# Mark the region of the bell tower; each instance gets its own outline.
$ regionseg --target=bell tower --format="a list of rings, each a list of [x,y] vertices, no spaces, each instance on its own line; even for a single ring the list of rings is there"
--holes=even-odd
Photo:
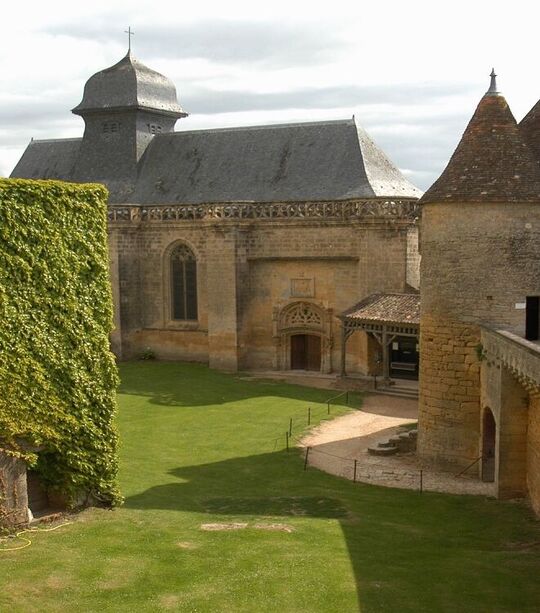
[[[171,80],[136,60],[129,49],[127,55],[116,64],[93,75],[86,83],[82,101],[71,111],[84,119],[85,130],[73,174],[74,181],[104,183],[111,192],[110,202],[128,201],[136,176],[138,162],[152,138],[162,133],[173,132],[176,121],[188,115],[178,104],[175,86]]]

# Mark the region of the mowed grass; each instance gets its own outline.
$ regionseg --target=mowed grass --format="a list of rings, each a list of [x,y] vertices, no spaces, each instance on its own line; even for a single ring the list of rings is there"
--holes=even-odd
[[[120,391],[121,485],[127,502],[115,511],[92,509],[83,512],[69,525],[50,533],[31,534],[32,546],[19,551],[0,553],[0,612],[145,612],[149,611],[322,613],[375,612],[536,612],[540,610],[540,526],[525,505],[478,498],[402,491],[352,483],[314,470],[303,471],[303,459],[297,451],[283,451],[289,415],[305,416],[310,406],[316,419],[324,416],[329,392],[270,382],[256,382],[214,372],[200,365],[168,363],[130,363],[121,365],[122,386]],[[201,524],[246,523],[246,528],[227,531],[203,531]],[[281,523],[294,530],[289,532],[259,528]],[[354,395],[351,404],[358,407],[361,399]],[[334,415],[348,410],[334,405]]]

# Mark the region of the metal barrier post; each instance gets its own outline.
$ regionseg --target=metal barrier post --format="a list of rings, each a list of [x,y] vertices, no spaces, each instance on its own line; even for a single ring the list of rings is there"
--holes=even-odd
[[[357,459],[354,459],[354,469],[353,482],[356,482],[357,474]]]
[[[289,430],[289,436],[292,436],[293,420],[292,416],[290,419]]]
[[[424,492],[423,491],[423,470],[420,470],[420,493]]]
[[[311,422],[311,407],[308,407],[308,412],[307,425],[309,426]]]
[[[304,471],[306,471],[307,470],[309,453],[311,448],[307,446],[306,451],[304,465]]]

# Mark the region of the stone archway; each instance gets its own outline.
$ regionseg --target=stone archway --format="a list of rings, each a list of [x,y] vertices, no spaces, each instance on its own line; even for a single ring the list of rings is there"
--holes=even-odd
[[[482,481],[487,482],[491,482],[495,481],[496,451],[496,439],[497,427],[495,419],[491,409],[486,407],[483,412],[482,425],[482,458],[481,471]]]
[[[303,301],[296,301],[283,306],[274,306],[273,319],[273,333],[275,348],[274,369],[279,370],[303,369],[328,373],[332,372],[332,360],[331,351],[333,342],[332,335],[332,310],[313,302]]]

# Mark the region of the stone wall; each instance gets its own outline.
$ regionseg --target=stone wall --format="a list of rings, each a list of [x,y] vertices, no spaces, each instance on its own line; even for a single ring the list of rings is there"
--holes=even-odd
[[[418,449],[421,456],[427,459],[465,464],[479,455],[480,413],[480,380],[476,346],[480,344],[480,326],[485,323],[504,327],[523,337],[525,328],[525,311],[521,308],[527,295],[537,295],[540,284],[540,268],[537,264],[537,254],[540,249],[540,224],[531,213],[531,204],[471,203],[439,203],[424,205],[422,213],[421,242],[421,305],[419,429]]]
[[[420,263],[421,259],[419,249],[419,230],[418,226],[413,226],[408,228],[407,233],[407,261],[406,280],[408,285],[418,290],[420,289]]]
[[[28,502],[26,476],[26,465],[23,461],[0,452],[0,526],[10,527],[26,523],[28,520]]]
[[[483,354],[481,379],[482,385],[482,408],[488,408],[493,412],[497,427],[496,456],[496,479],[498,496],[502,498],[511,498],[528,494],[536,512],[540,513],[540,346],[503,330],[495,330],[483,328],[481,340]]]
[[[537,205],[525,204],[463,203],[465,204],[425,204],[422,214],[421,242],[422,260],[421,264],[422,312],[428,314],[443,314],[465,323],[484,323],[504,328],[523,338],[525,329],[525,310],[521,307],[527,295],[537,295],[540,287],[540,267],[537,260],[540,249],[540,222],[533,212],[538,209]]]
[[[443,464],[450,463],[459,466],[466,466],[479,456],[480,402],[480,365],[476,349],[480,342],[480,331],[478,327],[464,325],[449,318],[429,316],[425,313],[421,318],[420,337],[420,355],[419,425],[418,452],[422,457]]]
[[[540,395],[536,395],[530,398],[528,417],[527,444],[527,485],[531,502],[536,514],[540,516]]]
[[[141,219],[134,215],[128,220],[113,221],[110,226],[111,263],[113,284],[117,283],[118,327],[114,340],[115,350],[121,344],[122,358],[132,358],[149,346],[161,358],[209,362],[212,367],[233,371],[239,368],[274,368],[277,350],[273,324],[274,310],[300,299],[311,301],[332,314],[332,333],[327,346],[334,369],[339,369],[340,349],[340,323],[336,316],[372,292],[405,292],[408,262],[407,252],[411,239],[406,232],[415,220],[408,218],[387,220],[372,218],[342,220],[301,219],[245,220],[216,219],[184,220]],[[187,243],[197,256],[198,322],[180,322],[172,320],[170,313],[168,254],[177,240]],[[351,372],[368,371],[367,341],[358,334],[349,357]],[[300,278],[312,286],[305,296],[295,291],[291,284]]]

